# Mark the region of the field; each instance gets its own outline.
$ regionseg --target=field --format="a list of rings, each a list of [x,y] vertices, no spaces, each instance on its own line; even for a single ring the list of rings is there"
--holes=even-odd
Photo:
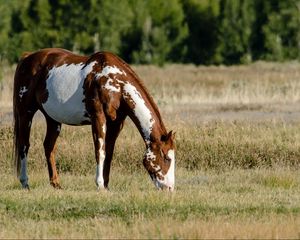
[[[2,79],[0,85],[0,174],[1,178],[0,191],[0,238],[203,238],[300,238],[300,63],[285,63],[280,64],[259,62],[251,65],[227,67],[222,66],[198,67],[191,65],[168,65],[162,68],[151,66],[134,66],[158,104],[167,128],[176,131],[176,187],[173,193],[164,192],[155,190],[146,171],[142,168],[143,142],[134,125],[128,120],[117,142],[111,174],[110,191],[97,191],[94,182],[95,161],[90,127],[78,127],[64,126],[58,141],[57,163],[63,188],[62,190],[53,190],[49,184],[42,144],[46,126],[40,113],[35,117],[31,136],[31,147],[29,153],[29,179],[32,191],[22,191],[14,173],[11,162],[12,150],[12,105],[11,100],[12,82],[14,67],[0,66]]]

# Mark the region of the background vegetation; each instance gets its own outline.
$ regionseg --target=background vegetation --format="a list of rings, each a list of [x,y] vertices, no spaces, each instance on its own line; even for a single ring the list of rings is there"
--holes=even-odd
[[[11,62],[16,62],[22,52],[49,47],[62,47],[79,53],[90,54],[95,51],[104,50],[112,51],[131,63],[147,63],[162,64],[166,62],[180,62],[200,64],[226,64],[247,63],[261,59],[275,61],[300,59],[300,0],[241,0],[237,1],[225,0],[157,0],[153,1],[139,0],[127,0],[123,1],[113,0],[22,0],[0,0],[0,57]]]

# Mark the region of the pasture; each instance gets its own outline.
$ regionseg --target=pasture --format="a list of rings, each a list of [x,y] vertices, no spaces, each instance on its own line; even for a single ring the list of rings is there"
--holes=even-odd
[[[142,79],[158,105],[167,128],[176,131],[177,149],[176,181],[175,192],[171,193],[158,191],[154,187],[142,165],[142,158],[144,150],[142,139],[134,125],[127,119],[125,126],[118,140],[112,165],[110,191],[96,191],[94,180],[95,165],[93,145],[90,126],[74,127],[63,125],[61,134],[58,140],[57,163],[63,190],[55,190],[50,187],[42,145],[45,132],[44,118],[38,114],[34,119],[29,153],[28,172],[32,191],[24,191],[14,175],[11,161],[12,153],[12,83],[14,68],[1,65],[0,102],[0,238],[182,238],[300,238],[300,232],[300,65],[296,63],[256,63],[248,66],[218,67],[198,67],[191,65],[167,65],[162,68],[151,66],[134,66],[135,70]]]

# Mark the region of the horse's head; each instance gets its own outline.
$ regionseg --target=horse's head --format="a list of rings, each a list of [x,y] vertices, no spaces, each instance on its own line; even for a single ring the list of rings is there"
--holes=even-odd
[[[175,135],[171,130],[167,135],[163,135],[159,141],[154,141],[149,144],[144,157],[143,163],[151,178],[155,185],[159,189],[166,189],[170,191],[174,191],[175,179],[175,146],[174,139]]]

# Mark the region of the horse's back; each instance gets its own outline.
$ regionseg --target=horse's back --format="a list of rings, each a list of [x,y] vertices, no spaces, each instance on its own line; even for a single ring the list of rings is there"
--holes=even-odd
[[[108,52],[97,52],[89,56],[84,56],[75,54],[69,50],[58,48],[46,48],[33,52],[24,52],[21,57],[17,67],[16,74],[18,74],[21,70],[22,74],[31,75],[36,75],[40,71],[44,69],[48,70],[55,66],[57,67],[65,64],[69,65],[70,64],[77,64],[93,62],[93,61],[110,63],[112,64],[121,65],[129,67],[124,61],[117,56],[112,53]]]
[[[106,66],[110,67],[114,66],[124,70],[129,69],[125,62],[110,52],[98,52],[88,56],[83,56],[77,55],[67,50],[56,48],[49,48],[30,53],[24,53],[19,63],[15,74],[14,93],[15,102],[24,105],[26,102],[37,105],[39,109],[43,109],[49,116],[58,122],[75,125],[80,125],[89,121],[85,107],[84,99],[85,99],[84,87],[87,77],[90,73],[100,72]],[[90,77],[87,81],[86,86],[89,86]]]
[[[47,75],[49,70],[56,66],[60,66],[64,64],[81,63],[87,61],[88,57],[77,55],[67,50],[58,48],[45,48],[47,49],[42,49],[35,52],[27,52],[23,53],[18,64],[15,72],[14,81],[14,85],[17,90],[22,86],[27,86],[39,83],[38,82],[46,80]]]

